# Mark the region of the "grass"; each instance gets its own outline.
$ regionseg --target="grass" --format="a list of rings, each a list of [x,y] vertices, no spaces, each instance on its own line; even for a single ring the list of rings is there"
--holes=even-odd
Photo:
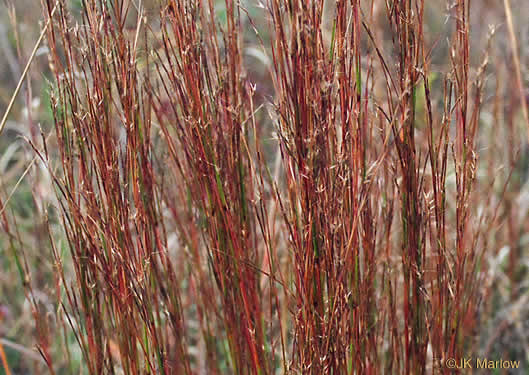
[[[5,209],[12,193],[0,205],[4,228],[33,317],[35,343],[49,373],[124,374],[401,374],[452,373],[445,361],[487,354],[521,356],[520,345],[500,354],[491,341],[481,342],[484,322],[500,320],[502,330],[517,326],[494,304],[506,288],[520,288],[505,298],[518,310],[524,294],[521,233],[525,233],[524,220],[511,193],[524,192],[510,178],[517,173],[516,129],[528,125],[523,94],[503,96],[501,78],[490,82],[490,72],[503,72],[491,31],[485,46],[472,43],[474,3],[458,0],[445,9],[422,0],[378,1],[268,1],[260,3],[202,0],[166,0],[161,5],[148,2],[87,0],[73,5],[64,0],[42,0],[50,70],[51,133],[26,139],[35,157],[11,189],[13,193],[36,164],[48,176],[57,200],[51,205],[33,199],[43,206],[39,243],[48,243],[54,278],[48,293],[53,309],[47,311],[32,271],[32,258],[16,225],[16,214]],[[509,1],[505,1],[516,83],[523,93],[523,69]],[[509,247],[508,282],[497,275],[499,247]],[[507,168],[497,156],[502,144],[496,134],[506,135]],[[0,360],[7,375],[11,371],[0,340]],[[0,133],[11,111],[14,99],[9,104],[0,128]],[[21,90],[24,73],[13,97]],[[492,124],[506,124],[500,132]]]

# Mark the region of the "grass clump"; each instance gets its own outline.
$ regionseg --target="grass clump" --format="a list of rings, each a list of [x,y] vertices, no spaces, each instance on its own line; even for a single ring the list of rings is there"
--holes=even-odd
[[[503,217],[507,177],[498,182],[489,173],[496,165],[483,112],[488,110],[490,48],[472,51],[470,1],[458,0],[447,8],[421,0],[375,1],[346,0],[330,1],[272,0],[256,4],[243,1],[168,0],[156,5],[150,2],[86,0],[74,3],[47,0],[42,3],[48,24],[46,31],[52,75],[53,143],[44,141],[42,151],[32,142],[40,161],[47,166],[58,200],[60,223],[70,254],[64,254],[59,236],[48,225],[55,268],[56,329],[63,331],[67,360],[59,361],[51,354],[49,328],[35,302],[41,353],[52,374],[74,369],[71,346],[79,347],[83,358],[80,372],[91,374],[253,374],[298,373],[308,374],[449,373],[445,360],[466,358],[479,352],[476,330],[483,319],[483,305],[492,289],[488,261]],[[447,40],[446,54],[437,54],[439,31]],[[492,97],[498,114],[499,90]],[[444,27],[439,20],[442,8],[447,16]],[[522,80],[517,57],[517,81]]]

